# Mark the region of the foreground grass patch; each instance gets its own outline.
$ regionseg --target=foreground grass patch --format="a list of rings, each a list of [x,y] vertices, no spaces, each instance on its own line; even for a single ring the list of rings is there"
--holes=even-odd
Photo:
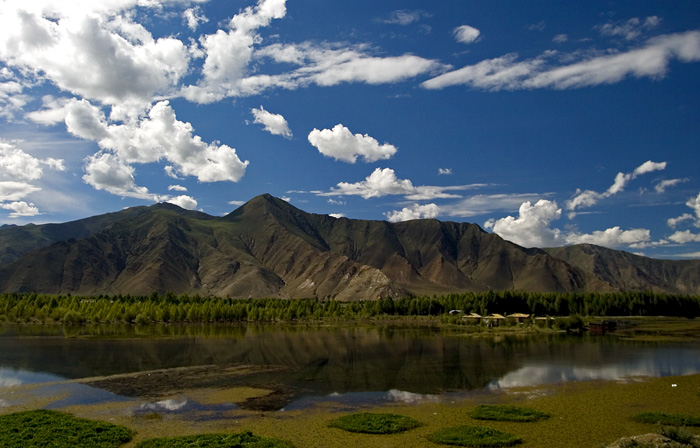
[[[428,440],[435,443],[441,444],[470,447],[506,447],[513,446],[522,442],[521,437],[492,428],[480,426],[459,426],[439,431],[428,436]]]
[[[334,427],[353,432],[375,434],[391,434],[401,432],[421,426],[421,423],[409,417],[395,414],[383,413],[359,413],[345,416],[332,420],[329,424],[330,427]]]
[[[264,437],[256,436],[249,432],[232,434],[208,434],[178,437],[172,437],[151,439],[140,442],[136,448],[241,448],[294,448],[294,445],[287,441]]]
[[[679,414],[659,412],[647,412],[645,413],[638,414],[632,418],[641,423],[657,424],[667,426],[700,426],[700,418],[685,414]]]
[[[131,440],[133,436],[132,430],[105,422],[77,418],[71,415],[55,411],[43,410],[35,410],[4,415],[0,417],[0,445],[4,448],[42,448],[46,447],[59,448],[79,448],[83,447],[108,448],[117,447]]]
[[[532,422],[549,418],[550,414],[534,409],[524,407],[501,405],[479,405],[470,413],[470,417],[480,420],[505,421],[512,422]]]

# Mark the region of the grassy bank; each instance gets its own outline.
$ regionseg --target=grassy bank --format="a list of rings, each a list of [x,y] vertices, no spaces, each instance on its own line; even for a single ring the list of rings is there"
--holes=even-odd
[[[700,375],[634,380],[627,382],[579,382],[543,387],[516,389],[490,394],[477,393],[437,403],[407,404],[362,408],[363,412],[389,413],[409,417],[421,423],[418,427],[398,434],[366,434],[349,432],[328,426],[337,418],[354,413],[348,409],[326,403],[310,409],[295,411],[263,412],[232,410],[222,418],[202,413],[195,415],[181,414],[139,415],[131,413],[134,403],[116,403],[88,406],[75,406],[63,409],[80,417],[97,418],[127,427],[135,432],[135,437],[124,448],[133,448],[146,439],[169,436],[182,436],[205,433],[238,433],[249,430],[256,435],[289,441],[296,447],[327,448],[355,446],[385,448],[438,447],[427,438],[442,430],[467,426],[485,426],[519,437],[524,448],[599,448],[622,437],[660,431],[660,426],[635,419],[640,413],[659,412],[700,417]],[[551,418],[532,422],[485,421],[470,417],[473,411],[483,404],[525,407],[547,413]],[[1,407],[0,413],[12,413],[13,407]],[[691,431],[699,435],[700,428],[692,426]]]

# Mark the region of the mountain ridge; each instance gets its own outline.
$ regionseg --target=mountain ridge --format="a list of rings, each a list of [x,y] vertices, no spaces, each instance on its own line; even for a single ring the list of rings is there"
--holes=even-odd
[[[643,290],[696,295],[700,290],[700,260],[656,260],[590,245],[545,249],[521,247],[484,230],[476,224],[433,220],[416,220],[397,223],[339,218],[305,212],[282,200],[264,193],[221,218],[167,204],[139,207],[67,223],[0,228],[0,291],[90,294],[148,294],[154,291],[236,297],[331,298],[342,300],[509,289],[539,292],[603,292]]]

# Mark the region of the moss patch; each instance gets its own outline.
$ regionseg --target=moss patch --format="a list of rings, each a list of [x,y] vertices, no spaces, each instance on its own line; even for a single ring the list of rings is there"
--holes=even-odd
[[[633,419],[639,422],[644,423],[655,424],[667,426],[700,426],[700,417],[697,417],[685,414],[658,412],[646,412],[635,415]]]
[[[532,422],[549,418],[550,414],[534,409],[525,407],[502,405],[479,405],[470,413],[470,417],[479,420],[503,421],[512,422]]]
[[[331,421],[328,426],[342,429],[351,432],[374,434],[393,434],[409,430],[417,427],[421,425],[418,421],[409,417],[401,415],[386,413],[359,413],[341,417]]]
[[[271,438],[256,436],[249,432],[244,432],[235,434],[210,434],[152,439],[143,441],[138,444],[136,448],[244,448],[293,448],[294,446],[289,442]]]
[[[521,438],[515,435],[498,430],[493,428],[481,426],[459,426],[436,432],[428,436],[428,440],[440,444],[469,447],[508,447],[516,445],[522,442]]]
[[[42,448],[46,447],[59,448],[78,448],[83,447],[108,448],[117,447],[131,440],[133,436],[132,430],[105,422],[77,418],[71,415],[55,411],[43,410],[35,410],[9,414],[0,416],[0,446],[7,448]]]

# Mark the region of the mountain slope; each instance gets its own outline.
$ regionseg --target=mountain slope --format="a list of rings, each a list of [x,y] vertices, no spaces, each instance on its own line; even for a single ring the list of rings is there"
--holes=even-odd
[[[682,294],[700,294],[700,260],[669,260],[653,259],[589,244],[582,244],[573,246],[546,249],[547,253],[583,270],[589,272],[613,286],[616,290],[631,291],[649,290],[657,292],[664,292]]]
[[[393,224],[383,221],[354,220],[306,213],[271,195],[258,196],[225,217],[214,217],[198,212],[190,212],[169,204],[141,207],[64,224],[0,228],[0,253],[6,256],[0,268],[0,291],[93,294],[148,294],[153,291],[238,297],[331,298],[350,300],[404,295],[511,289],[546,292],[595,291],[646,289],[674,292],[697,291],[698,264],[679,262],[675,264],[638,257],[633,266],[646,266],[645,274],[631,280],[628,254],[610,250],[609,265],[568,248],[544,250],[523,248],[484,231],[475,224],[419,220]]]

